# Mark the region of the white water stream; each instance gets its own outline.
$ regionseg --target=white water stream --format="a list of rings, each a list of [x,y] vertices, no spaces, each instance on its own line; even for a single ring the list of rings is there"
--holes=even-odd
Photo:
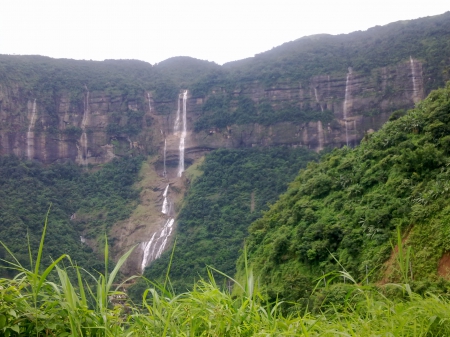
[[[34,154],[34,132],[32,131],[35,125],[37,115],[36,112],[36,99],[34,99],[32,107],[32,113],[28,130],[27,135],[27,157],[30,161],[33,158]]]
[[[78,152],[79,161],[82,165],[87,166],[88,162],[88,152],[87,147],[88,149],[88,143],[86,131],[86,127],[88,123],[89,115],[89,96],[90,94],[86,87],[85,87],[87,91],[85,100],[83,117],[82,120],[81,124],[82,134],[80,138],[80,147]]]
[[[164,250],[164,249],[171,234],[173,229],[174,219],[169,217],[166,221],[163,227],[159,232],[155,232],[149,242],[143,242],[141,245],[143,252],[143,257],[141,265],[141,271],[143,272],[145,268],[151,262],[159,258]]]
[[[318,137],[319,147],[319,151],[323,150],[324,142],[324,140],[323,125],[321,121],[318,121],[317,124]]]
[[[417,90],[416,77],[416,73],[414,63],[414,61],[411,55],[410,57],[411,73],[412,77],[413,89],[413,101],[416,102],[417,96]]]
[[[160,211],[164,214],[168,214],[169,212],[169,208],[168,193],[169,185],[167,185],[164,191],[163,195],[164,201],[163,199],[162,211]]]
[[[147,95],[149,107],[149,112],[153,111],[152,110],[151,105],[150,94],[148,93]]]
[[[178,105],[177,109],[175,122],[174,125],[174,131],[175,133],[179,131],[180,124],[181,108],[180,100],[181,98],[181,93],[178,97]]]
[[[324,110],[322,104],[320,103],[318,97],[318,93],[317,88],[314,88],[315,98],[316,101],[320,106],[322,113]]]
[[[185,169],[184,162],[185,141],[187,129],[187,120],[186,116],[187,104],[187,95],[188,91],[186,89],[183,94],[183,109],[181,119],[181,131],[179,147],[179,164],[177,177],[181,177],[184,170]],[[176,129],[177,128],[177,124],[175,124]],[[177,114],[178,116],[178,111]],[[179,129],[179,124],[178,127]]]
[[[165,177],[167,173],[166,168],[166,158],[167,142],[165,138],[164,140],[164,144],[163,161],[163,176]]]
[[[348,129],[347,120],[348,106],[348,102],[350,99],[350,85],[352,70],[349,66],[348,71],[348,73],[346,79],[345,98],[343,106],[343,118],[345,122],[346,143],[348,147],[349,146]]]
[[[163,203],[161,212],[167,216],[163,227],[158,231],[154,232],[151,238],[148,242],[141,242],[141,248],[143,251],[143,256],[141,264],[141,270],[143,273],[145,269],[151,262],[160,257],[164,250],[170,236],[172,234],[173,226],[175,219],[170,217],[171,211],[171,202],[169,196],[169,189],[170,185],[168,184],[164,190],[163,195]],[[178,96],[178,105],[174,127],[174,132],[179,135],[180,140],[179,145],[179,163],[177,176],[181,177],[184,170],[184,159],[185,141],[187,130],[187,119],[186,115],[187,111],[187,99],[188,91],[186,90]],[[166,176],[166,158],[167,142],[165,138],[164,143],[164,167],[163,176]],[[149,103],[150,105],[150,98],[148,95]]]
[[[144,271],[146,266],[148,265],[150,257],[150,249],[151,251],[153,241],[156,234],[156,231],[151,238],[150,241],[141,243],[144,254],[143,255],[142,263],[141,264],[141,268],[142,272]]]

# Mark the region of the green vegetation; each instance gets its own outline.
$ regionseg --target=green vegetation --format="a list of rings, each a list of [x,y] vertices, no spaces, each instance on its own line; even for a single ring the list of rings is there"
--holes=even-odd
[[[262,217],[251,225],[248,246],[250,262],[259,276],[267,300],[274,300],[278,297],[298,302],[307,301],[315,284],[314,280],[323,274],[345,270],[349,272],[358,280],[364,280],[372,269],[371,280],[398,281],[413,278],[412,286],[419,288],[427,281],[437,281],[439,276],[437,272],[440,259],[450,248],[449,185],[450,165],[450,83],[446,88],[433,91],[428,98],[404,116],[386,123],[380,131],[366,137],[358,147],[352,150],[346,147],[334,150],[317,163],[310,163],[292,183],[285,194]],[[405,249],[399,252],[402,257],[394,256],[388,261],[392,251],[391,242],[402,242],[394,238],[397,227],[403,234]],[[395,260],[400,261],[401,268],[391,268]],[[241,260],[239,267],[242,274],[243,264]]]
[[[170,282],[167,278],[163,284],[154,284],[145,291],[140,308],[127,300],[121,284],[114,284],[120,267],[132,251],[127,252],[112,271],[108,273],[108,246],[104,251],[106,269],[103,273],[90,274],[71,262],[70,256],[64,254],[46,267],[41,264],[47,226],[46,222],[35,260],[30,258],[31,268],[25,268],[15,259],[7,266],[20,273],[13,279],[0,279],[0,332],[4,337],[47,336],[100,337],[141,336],[240,336],[384,336],[445,336],[450,334],[449,310],[450,300],[431,294],[423,296],[412,293],[408,284],[393,285],[381,288],[353,284],[338,288],[332,285],[326,286],[327,297],[323,298],[318,313],[294,311],[283,313],[281,301],[272,305],[262,304],[262,297],[251,271],[247,269],[244,283],[234,283],[235,288],[239,288],[241,294],[233,297],[229,292],[220,290],[210,271],[208,280],[198,281],[192,291],[178,294],[170,290]],[[393,291],[399,294],[394,301],[387,298],[385,294]],[[72,282],[68,275],[70,271],[76,272],[76,283]],[[51,274],[55,275],[55,281],[48,279]],[[330,298],[341,301],[329,302]],[[350,281],[351,275],[345,274]]]
[[[348,67],[352,67],[355,72],[368,75],[375,69],[392,65],[402,62],[409,61],[410,56],[419,59],[425,63],[424,75],[426,91],[443,86],[450,76],[447,56],[450,52],[450,43],[448,36],[450,29],[450,11],[441,15],[414,20],[397,22],[382,26],[377,26],[367,30],[334,36],[325,34],[304,37],[294,41],[286,43],[269,51],[259,54],[254,57],[225,64],[223,68],[230,71],[230,79],[240,82],[248,82],[258,79],[269,87],[287,81],[306,81],[314,76],[328,74],[344,74],[348,72]],[[379,74],[373,74],[376,81]]]
[[[194,280],[200,277],[207,277],[206,266],[211,265],[230,275],[235,274],[235,263],[250,224],[261,216],[263,210],[267,209],[267,204],[274,202],[302,167],[308,162],[317,158],[316,153],[300,148],[295,149],[282,147],[267,149],[245,149],[239,150],[221,149],[208,154],[200,168],[204,174],[197,177],[190,188],[182,209],[178,217],[177,242],[171,269],[171,278],[174,288],[181,291],[192,287]],[[145,276],[150,279],[157,279],[164,275],[171,254],[167,253],[153,263],[145,272]],[[133,293],[142,293],[143,283]],[[219,276],[218,283],[224,279]]]
[[[26,245],[27,236],[32,249],[37,249],[39,242],[39,237],[42,230],[41,223],[48,207],[52,203],[52,211],[49,218],[49,224],[52,229],[48,234],[43,257],[45,263],[63,254],[70,254],[74,262],[85,265],[91,270],[101,270],[101,263],[89,246],[80,242],[80,234],[95,245],[115,222],[127,218],[137,201],[139,193],[131,187],[136,180],[142,157],[118,159],[104,165],[100,171],[93,173],[84,173],[80,167],[70,163],[45,166],[35,162],[22,161],[16,157],[3,155],[0,159],[0,225],[1,239],[9,248],[22,265],[26,265],[29,259]],[[4,249],[0,247],[0,258],[5,259],[8,255]]]
[[[223,128],[233,124],[239,124],[237,125],[256,123],[267,126],[282,122],[304,123],[319,120],[326,123],[330,122],[334,117],[332,111],[326,110],[324,111],[316,110],[310,107],[300,107],[290,102],[285,102],[279,109],[275,110],[267,100],[261,101],[257,106],[250,97],[242,96],[236,99],[233,94],[222,93],[210,96],[202,107],[202,112],[199,118],[194,125],[194,131],[199,132],[199,131],[214,128]],[[232,106],[236,107],[233,112]]]
[[[410,56],[422,63],[425,93],[443,86],[450,77],[450,71],[447,56],[450,52],[450,43],[448,37],[450,33],[450,12],[441,15],[410,21],[403,21],[375,27],[363,32],[360,31],[344,35],[333,36],[324,34],[300,38],[247,59],[226,64],[219,70],[211,70],[191,86],[191,92],[194,97],[205,97],[206,101],[194,127],[196,131],[225,127],[232,124],[257,123],[268,126],[281,121],[299,123],[314,121],[330,122],[334,117],[332,111],[321,111],[315,102],[301,105],[288,99],[279,106],[275,106],[267,97],[261,97],[257,103],[250,100],[249,95],[255,85],[268,89],[293,87],[311,88],[311,78],[328,75],[343,78],[351,66],[354,73],[370,78],[373,83],[379,87],[388,69],[402,63],[409,64]],[[389,85],[380,92],[368,92],[364,95],[374,96],[378,99],[397,98],[402,95],[399,88]],[[369,106],[360,113],[366,116],[376,116],[382,112],[379,106]],[[404,107],[393,104],[388,112]]]

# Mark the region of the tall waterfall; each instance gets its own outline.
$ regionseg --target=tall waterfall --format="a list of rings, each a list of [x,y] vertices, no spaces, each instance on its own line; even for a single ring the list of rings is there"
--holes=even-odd
[[[352,68],[348,67],[348,73],[346,79],[345,98],[343,106],[343,118],[345,122],[346,142],[347,146],[349,146],[348,129],[347,120],[348,106],[350,98],[350,82],[351,80]]]
[[[411,55],[410,57],[411,73],[412,77],[413,89],[413,101],[416,102],[417,100],[418,95],[417,94],[416,74],[415,66],[414,65],[414,61]]]
[[[324,139],[323,126],[321,121],[319,120],[317,123],[318,139],[319,147],[319,151],[323,150],[324,143]]]
[[[165,177],[167,173],[166,168],[166,158],[167,142],[165,138],[164,140],[164,144],[163,161],[163,176]]]
[[[151,238],[150,241],[142,243],[142,248],[144,252],[143,255],[142,264],[141,262],[141,267],[142,273],[147,265],[148,265],[150,257],[150,253],[156,232],[155,232]]]
[[[322,112],[324,111],[322,104],[319,102],[318,96],[318,92],[316,87],[314,88],[315,98],[316,102],[319,104]]]
[[[174,127],[174,132],[178,132],[179,130],[180,125],[181,107],[180,103],[181,95],[181,93],[178,97],[178,105],[177,109],[175,122]]]
[[[181,177],[185,167],[184,166],[184,158],[185,144],[185,140],[187,129],[186,113],[187,107],[187,95],[188,91],[186,89],[183,94],[183,109],[181,119],[181,131],[179,147],[179,158],[178,177]],[[177,127],[177,124],[175,124],[175,127]],[[177,113],[177,118],[178,116],[178,111]]]
[[[36,99],[34,99],[32,107],[32,113],[28,130],[27,135],[27,157],[30,161],[33,158],[34,154],[34,132],[32,131],[35,125],[37,115],[36,112]]]
[[[143,273],[146,266],[151,262],[155,260],[160,257],[162,253],[173,230],[174,218],[170,218],[166,220],[166,221],[163,227],[159,232],[155,232],[151,237],[150,241],[141,243],[141,247],[143,251],[143,257],[141,265],[141,269]]]
[[[148,93],[147,95],[149,108],[149,112],[153,111],[152,110],[151,103],[150,94]]]
[[[86,127],[88,123],[89,115],[89,97],[90,93],[85,86],[86,92],[83,117],[81,124],[82,134],[80,138],[80,146],[78,156],[79,161],[82,165],[87,166],[88,162],[87,158],[88,156],[88,143],[86,131]]]
[[[160,211],[164,214],[168,214],[169,212],[169,207],[168,192],[169,186],[168,184],[164,191],[163,196],[164,200],[163,201],[162,211]]]

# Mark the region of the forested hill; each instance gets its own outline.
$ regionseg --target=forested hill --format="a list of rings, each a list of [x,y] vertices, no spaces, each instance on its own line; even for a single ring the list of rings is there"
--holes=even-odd
[[[414,282],[425,280],[436,280],[440,277],[449,278],[450,274],[444,262],[449,255],[450,241],[450,83],[445,88],[434,91],[422,102],[403,117],[395,116],[379,131],[367,136],[356,149],[346,147],[332,151],[318,163],[311,163],[300,174],[281,197],[262,218],[251,225],[247,246],[249,259],[269,298],[274,299],[278,296],[296,301],[308,297],[317,277],[330,272],[346,270],[358,281],[363,280],[371,269],[370,281],[411,281],[411,274]],[[407,273],[400,274],[394,264],[395,256],[391,256],[392,249],[391,241],[396,242],[395,234],[398,227],[403,235],[404,252],[411,246],[411,263],[406,267]],[[243,257],[238,267],[243,274]]]
[[[270,85],[280,81],[304,81],[321,74],[346,73],[349,66],[355,71],[367,75],[374,69],[395,64],[411,57],[423,60],[427,64],[426,71],[429,76],[426,80],[425,86],[428,91],[437,87],[436,84],[442,86],[450,76],[448,64],[450,52],[450,11],[441,15],[405,21],[399,21],[383,26],[377,26],[364,31],[359,31],[348,34],[334,35],[322,34],[303,37],[274,48],[269,51],[258,54],[251,58],[224,64],[223,68],[229,70],[233,77],[243,80],[253,80],[257,78]],[[447,66],[444,72],[439,68],[443,65]]]

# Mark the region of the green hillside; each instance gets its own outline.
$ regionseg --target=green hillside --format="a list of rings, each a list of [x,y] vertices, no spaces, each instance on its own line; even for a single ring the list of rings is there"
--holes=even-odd
[[[268,149],[243,149],[239,150],[221,149],[208,154],[200,168],[202,175],[195,180],[189,190],[178,218],[177,239],[170,275],[173,286],[180,291],[191,288],[196,280],[207,277],[206,266],[212,266],[231,276],[235,273],[235,265],[249,226],[252,222],[259,218],[269,203],[273,203],[286,189],[287,185],[297,174],[300,168],[305,167],[307,162],[317,159],[317,154],[302,148],[292,149],[287,147]],[[168,251],[146,269],[144,276],[152,280],[159,279],[164,275],[172,252]],[[218,281],[224,280],[218,275]]]
[[[29,266],[28,240],[33,251],[37,250],[46,213],[51,205],[48,221],[49,229],[43,254],[45,263],[64,254],[70,254],[74,262],[82,264],[90,270],[100,270],[104,268],[98,254],[91,247],[96,247],[99,240],[103,240],[110,227],[119,220],[127,218],[136,205],[139,194],[133,187],[142,159],[141,157],[117,159],[103,166],[100,171],[93,173],[86,173],[78,166],[70,163],[45,166],[34,162],[22,161],[15,156],[0,157],[0,224],[1,240],[24,266]],[[11,259],[4,248],[0,246],[0,259]],[[0,274],[3,275],[9,271],[2,268]],[[80,239],[81,234],[86,240],[83,244]],[[2,260],[1,265],[5,265]]]
[[[267,297],[273,300],[277,297],[298,301],[308,297],[317,277],[330,272],[346,270],[357,280],[364,280],[367,271],[375,271],[369,276],[370,282],[407,281],[436,280],[440,277],[449,277],[447,270],[438,267],[441,259],[450,249],[450,83],[446,88],[434,91],[414,109],[398,119],[394,116],[380,131],[367,136],[357,148],[336,149],[327,155],[318,163],[310,163],[291,184],[288,190],[262,217],[251,225],[247,246],[250,262],[262,285]],[[395,256],[390,259],[392,250],[391,242],[396,242],[395,233],[398,227],[403,234],[403,245],[411,248],[411,262],[407,267],[408,275],[400,274],[394,266]],[[243,273],[243,256],[237,268]]]
[[[350,66],[356,73],[369,74],[376,68],[387,66],[408,60],[411,55],[415,58],[425,61],[427,78],[425,84],[427,92],[444,84],[449,78],[448,56],[450,51],[450,11],[440,15],[412,20],[395,22],[384,26],[377,26],[364,31],[353,32],[349,34],[334,35],[322,34],[303,37],[274,48],[269,51],[258,54],[254,57],[225,64],[224,68],[230,71],[233,78],[242,81],[250,81],[258,78],[269,86],[278,82],[293,81],[303,81],[317,75],[341,73],[345,74]]]

